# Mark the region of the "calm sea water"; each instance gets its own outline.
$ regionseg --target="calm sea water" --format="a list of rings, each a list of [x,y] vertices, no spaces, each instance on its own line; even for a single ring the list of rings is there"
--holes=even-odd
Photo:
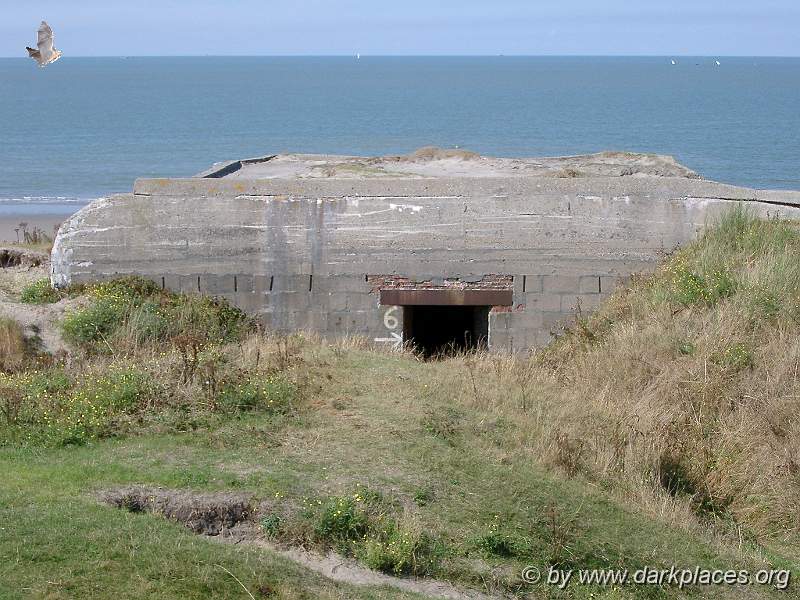
[[[493,155],[520,156],[573,154],[610,149],[668,153],[710,179],[757,187],[800,189],[800,59],[723,58],[719,67],[709,58],[680,58],[674,67],[668,58],[531,58],[513,57],[457,58],[128,58],[66,58],[42,71],[27,59],[0,59],[0,202],[40,206],[39,210],[129,189],[137,176],[189,176],[217,161],[284,151],[365,154],[404,153],[425,145],[458,146]]]

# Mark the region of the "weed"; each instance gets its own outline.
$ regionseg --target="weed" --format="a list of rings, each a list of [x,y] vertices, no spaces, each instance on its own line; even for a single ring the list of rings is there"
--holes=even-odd
[[[261,528],[265,535],[271,538],[275,538],[279,535],[283,521],[279,515],[273,514],[268,514],[262,518],[260,522]]]
[[[754,364],[754,358],[752,353],[746,345],[742,343],[736,343],[719,352],[714,353],[711,357],[712,361],[732,371],[739,371],[748,368],[752,368]]]
[[[246,411],[260,409],[269,412],[282,412],[290,408],[297,394],[297,389],[295,385],[284,377],[279,375],[261,375],[239,374],[231,381],[221,384],[217,398],[217,402],[221,409],[227,411]]]
[[[45,304],[57,302],[63,298],[63,294],[52,286],[49,279],[44,278],[30,284],[23,289],[21,293],[21,302],[29,304]]]
[[[504,529],[504,524],[499,515],[495,515],[487,531],[475,538],[472,543],[484,556],[509,558],[514,557],[525,557],[531,554],[533,543],[529,537],[516,532],[509,532]]]
[[[458,410],[452,407],[448,407],[443,409],[431,409],[427,410],[422,421],[422,426],[427,433],[446,441],[453,442],[457,435],[461,433],[462,428],[463,414]]]

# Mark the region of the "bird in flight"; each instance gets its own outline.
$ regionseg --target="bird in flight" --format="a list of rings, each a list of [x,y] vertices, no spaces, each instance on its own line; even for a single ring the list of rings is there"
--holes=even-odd
[[[58,50],[54,47],[54,36],[51,27],[43,20],[38,30],[37,50],[26,46],[29,56],[38,62],[39,67],[43,67],[56,61],[62,56],[62,52]]]

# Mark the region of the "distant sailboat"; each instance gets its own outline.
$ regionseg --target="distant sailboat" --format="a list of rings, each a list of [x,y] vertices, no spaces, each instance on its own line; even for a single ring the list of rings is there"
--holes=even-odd
[[[674,65],[676,65],[676,61],[673,59],[672,61],[671,59],[671,64]]]
[[[359,59],[360,61],[361,56],[360,53],[357,53],[356,57],[358,61]]]
[[[720,66],[721,64],[719,60],[715,60],[715,62],[716,66]]]

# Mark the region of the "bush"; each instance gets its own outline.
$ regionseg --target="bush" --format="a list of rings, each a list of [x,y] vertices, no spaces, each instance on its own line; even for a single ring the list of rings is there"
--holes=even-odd
[[[21,302],[29,304],[45,304],[57,302],[63,298],[63,294],[51,286],[50,280],[45,278],[30,284],[23,289],[21,295]]]
[[[88,289],[90,304],[67,315],[62,324],[65,339],[71,344],[94,352],[126,351],[157,342],[169,342],[180,338],[190,341],[194,352],[211,343],[225,343],[239,340],[250,328],[250,322],[243,312],[231,306],[225,301],[206,297],[181,295],[162,290],[151,281],[135,277],[128,277],[94,285]]]
[[[365,538],[370,526],[370,518],[368,514],[365,501],[359,494],[351,496],[330,497],[324,504],[315,528],[315,533],[321,540],[345,550],[353,543],[361,541]]]
[[[87,307],[68,313],[64,318],[61,325],[62,331],[65,341],[76,346],[87,348],[94,348],[101,343],[108,345],[108,339],[125,320],[126,316],[126,307],[112,300],[102,299],[97,300]]]
[[[437,549],[433,538],[415,528],[404,526],[396,522],[390,522],[384,529],[378,532],[373,532],[372,536],[366,539],[361,554],[366,565],[370,568],[394,575],[406,575],[411,574],[419,576],[424,575],[433,569],[437,561]]]

